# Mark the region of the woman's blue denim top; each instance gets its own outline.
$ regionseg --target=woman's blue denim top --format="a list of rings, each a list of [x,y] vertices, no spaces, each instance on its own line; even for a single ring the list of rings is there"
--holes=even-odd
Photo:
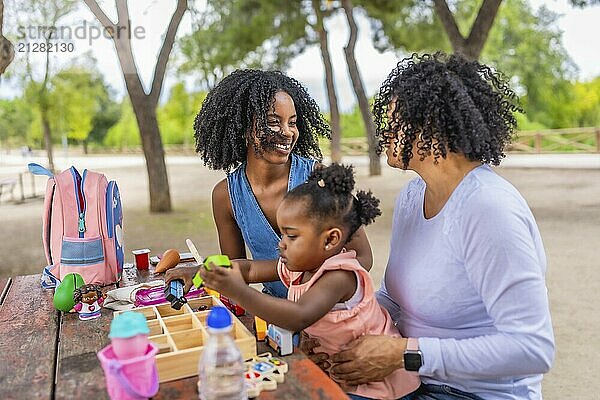
[[[227,175],[228,190],[235,219],[242,233],[245,242],[251,253],[254,260],[273,260],[279,257],[278,245],[280,238],[268,221],[261,209],[255,197],[246,175],[246,163],[244,163],[235,170]],[[307,180],[314,167],[316,160],[308,159],[291,153],[291,165],[288,183],[288,191]],[[265,282],[263,292],[282,298],[287,298],[287,288],[279,281]]]

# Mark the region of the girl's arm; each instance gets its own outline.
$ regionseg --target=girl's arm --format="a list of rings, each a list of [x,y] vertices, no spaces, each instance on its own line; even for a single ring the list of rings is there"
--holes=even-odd
[[[356,276],[354,272],[338,270],[325,273],[314,284],[297,302],[277,298],[261,293],[245,284],[239,267],[235,266],[231,269],[219,268],[208,271],[202,270],[200,274],[204,280],[206,286],[232,299],[252,314],[258,316],[268,322],[292,331],[298,331],[308,327],[320,319],[331,310],[336,303],[351,297],[356,290]]]
[[[227,180],[223,179],[213,188],[212,195],[212,200],[213,216],[217,230],[221,253],[228,256],[232,259],[246,258],[245,243],[240,229],[234,217],[227,185]]]
[[[277,266],[278,260],[255,260],[240,259],[236,260],[231,260],[232,265],[237,265],[246,283],[258,283],[274,281],[279,279],[277,271]]]

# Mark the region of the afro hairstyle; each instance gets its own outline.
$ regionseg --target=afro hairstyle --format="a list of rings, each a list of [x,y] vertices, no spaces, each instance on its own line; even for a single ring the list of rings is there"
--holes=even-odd
[[[194,124],[196,151],[209,168],[229,172],[246,160],[249,142],[253,143],[255,151],[260,155],[264,147],[268,149],[269,141],[278,133],[268,128],[267,115],[274,105],[276,92],[282,91],[288,94],[293,100],[296,111],[299,136],[292,152],[301,156],[321,160],[322,156],[319,146],[318,137],[330,138],[330,129],[320,112],[317,104],[298,81],[278,71],[269,71],[246,69],[235,71],[223,79],[208,93],[196,118]],[[260,146],[251,140],[252,131],[256,133]]]

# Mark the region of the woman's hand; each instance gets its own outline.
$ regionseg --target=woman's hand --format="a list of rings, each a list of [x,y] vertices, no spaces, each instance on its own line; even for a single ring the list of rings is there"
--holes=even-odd
[[[247,288],[247,286],[238,263],[232,263],[231,268],[225,268],[209,262],[209,269],[201,268],[199,274],[202,279],[205,286],[218,292],[229,298],[236,299],[236,294]]]
[[[307,355],[309,359],[315,363],[321,369],[326,373],[329,374],[329,369],[331,365],[328,354],[323,352],[315,353],[314,349],[321,346],[319,340],[310,336],[304,331],[301,332],[299,347],[301,351]]]
[[[350,343],[349,348],[332,356],[332,361],[334,365],[331,369],[331,375],[334,380],[344,382],[346,386],[354,386],[371,382],[382,380],[396,370],[403,367],[403,355],[406,348],[407,339],[403,338],[398,338],[380,335],[365,335]]]
[[[188,292],[193,284],[192,280],[199,268],[194,266],[192,267],[178,267],[167,270],[165,274],[165,283],[168,287],[169,282],[173,280],[183,280],[184,284],[184,294]]]

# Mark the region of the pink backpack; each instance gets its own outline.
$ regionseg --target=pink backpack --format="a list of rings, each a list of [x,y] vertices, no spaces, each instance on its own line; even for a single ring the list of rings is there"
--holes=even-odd
[[[47,184],[44,205],[42,239],[48,264],[44,269],[42,276],[42,287],[47,288],[55,287],[69,273],[77,273],[82,276],[86,284],[108,285],[120,281],[124,261],[122,219],[122,210],[118,187],[115,181],[108,182],[103,174],[87,170],[80,174],[74,166],[55,175],[42,166],[32,163],[28,168],[33,174],[50,176]]]

